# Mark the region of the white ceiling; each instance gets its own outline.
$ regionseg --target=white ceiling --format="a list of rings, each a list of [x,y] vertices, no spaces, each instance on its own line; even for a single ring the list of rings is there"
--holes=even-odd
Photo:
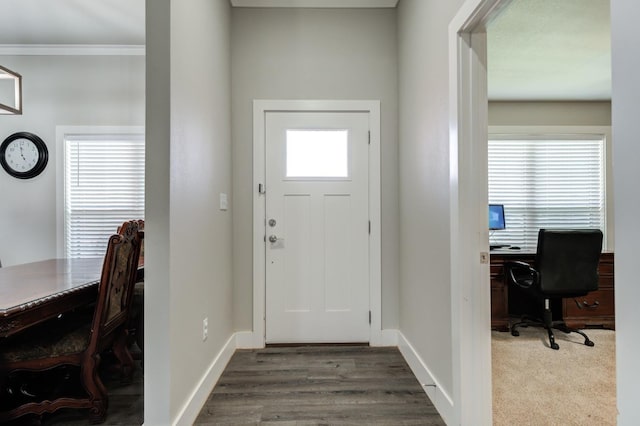
[[[489,97],[494,100],[610,100],[610,43],[609,0],[514,0],[488,28]],[[1,0],[0,5],[0,46],[34,45],[145,45],[145,0]],[[286,6],[305,7],[337,6],[360,7],[394,7],[398,0],[230,0],[232,4],[241,7],[282,7]]]
[[[143,45],[145,41],[145,0],[1,0],[0,5],[0,45],[36,44],[91,45],[99,44],[106,45]]]
[[[493,100],[611,100],[611,72],[609,0],[514,0],[488,27],[488,82],[489,98]]]

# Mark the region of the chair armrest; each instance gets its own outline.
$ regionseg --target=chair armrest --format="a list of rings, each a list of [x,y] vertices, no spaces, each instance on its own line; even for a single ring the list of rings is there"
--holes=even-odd
[[[510,281],[522,288],[529,288],[537,284],[539,279],[539,272],[525,262],[519,261],[506,262],[505,266],[507,269]]]

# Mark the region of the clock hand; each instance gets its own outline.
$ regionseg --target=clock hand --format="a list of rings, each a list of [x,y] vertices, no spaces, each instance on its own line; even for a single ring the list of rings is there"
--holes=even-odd
[[[20,154],[24,161],[25,160],[26,162],[26,159],[23,153],[23,148],[21,144],[20,147]]]

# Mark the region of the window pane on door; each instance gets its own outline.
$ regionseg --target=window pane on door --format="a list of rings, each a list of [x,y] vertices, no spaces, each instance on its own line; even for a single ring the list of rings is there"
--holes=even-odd
[[[290,178],[344,178],[349,177],[348,130],[286,130],[286,176]]]

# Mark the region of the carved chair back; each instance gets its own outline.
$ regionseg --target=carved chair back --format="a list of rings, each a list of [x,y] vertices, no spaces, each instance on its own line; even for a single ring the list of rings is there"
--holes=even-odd
[[[136,280],[139,256],[142,243],[143,234],[139,231],[138,221],[128,221],[123,224],[118,234],[110,237],[106,256],[103,265],[98,298],[92,326],[92,334],[90,344],[98,352],[109,346],[114,341],[116,331],[127,321],[132,297],[133,288]]]

